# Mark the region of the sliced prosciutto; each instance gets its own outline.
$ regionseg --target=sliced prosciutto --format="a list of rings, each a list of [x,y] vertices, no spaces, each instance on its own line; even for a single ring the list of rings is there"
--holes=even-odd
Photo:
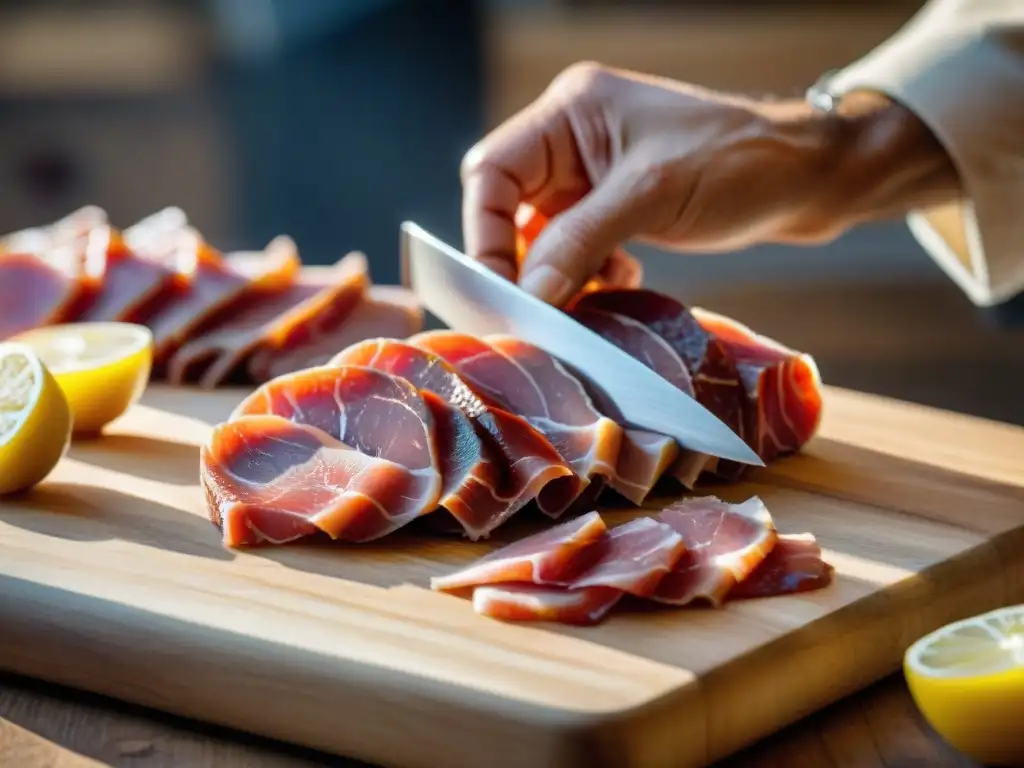
[[[122,322],[145,323],[159,308],[162,301],[175,291],[183,289],[185,282],[182,276],[173,266],[160,263],[143,257],[130,250],[119,233],[111,227],[105,226],[94,231],[91,236],[90,247],[102,250],[105,260],[103,284],[95,299],[78,320],[85,322]]]
[[[81,258],[79,253],[70,247],[43,255],[28,253],[5,253],[0,255],[0,340],[43,326],[75,321],[101,286],[102,267]]]
[[[612,485],[621,495],[640,505],[667,469],[688,489],[692,489],[707,462],[705,455],[681,449],[672,438],[640,430],[628,430],[624,440],[625,446],[618,469],[619,483]],[[629,317],[608,311],[578,307],[569,313],[576,320],[653,370],[689,396],[694,397],[693,383],[685,363],[667,342],[642,323]],[[621,414],[610,403],[606,403],[612,416],[622,420]]]
[[[153,249],[166,248],[163,261],[191,262],[187,274],[187,285],[170,299],[147,323],[154,336],[154,367],[162,371],[173,354],[190,339],[241,306],[244,299],[250,295],[284,290],[294,283],[301,266],[294,244],[289,238],[277,238],[268,245],[260,259],[233,264],[206,242],[198,232],[191,228],[170,231],[168,241],[153,245]]]
[[[734,361],[725,346],[702,328],[693,315],[683,304],[666,295],[646,289],[627,290],[609,289],[590,292],[576,297],[569,307],[569,311],[584,309],[608,311],[629,317],[644,324],[669,344],[686,365],[691,375],[696,399],[750,444],[746,393]],[[745,466],[734,462],[721,462],[713,458],[704,466],[725,477],[738,478]]]
[[[641,263],[622,248],[617,248],[604,261],[599,271],[583,288],[583,292],[605,288],[637,288],[642,284],[643,272]],[[549,222],[548,218],[528,204],[520,204],[515,215],[517,256],[517,266],[521,267],[531,246]]]
[[[364,254],[352,253],[341,260],[330,270],[304,271],[293,285],[284,290],[252,291],[242,308],[228,319],[189,341],[174,354],[168,366],[167,377],[172,385],[197,381],[202,388],[211,389],[223,384],[236,374],[256,348],[272,354],[290,349],[317,335],[320,328],[335,326],[351,313],[362,299],[369,287],[368,265]]]
[[[237,407],[229,421],[252,415],[275,415],[319,430],[339,442],[369,456],[386,460],[407,470],[416,481],[403,485],[402,493],[382,498],[370,497],[379,514],[343,519],[344,524],[326,531],[333,537],[353,541],[365,541],[383,536],[435,509],[442,490],[440,459],[435,441],[435,423],[431,410],[415,388],[403,379],[365,367],[342,366],[317,368],[278,378],[258,388]]]
[[[816,590],[828,586],[832,581],[834,570],[823,558],[821,548],[812,533],[780,535],[774,547],[761,564],[742,581],[735,585],[728,594],[728,600],[736,599],[770,597]]]
[[[477,539],[488,534],[532,500],[558,505],[575,496],[577,481],[571,469],[542,435],[523,419],[481,400],[446,360],[410,344],[389,339],[373,339],[351,346],[337,355],[328,365],[360,365],[375,368],[406,379],[419,389],[437,395],[443,402],[443,419],[437,420],[444,426],[441,453],[445,461],[446,490],[441,503],[461,525],[470,538]]]
[[[334,538],[361,541],[397,527],[421,511],[411,500],[423,499],[423,475],[391,461],[358,451],[317,428],[272,415],[243,416],[216,427],[208,443],[200,451],[200,475],[211,520],[221,529],[223,543],[230,547],[285,543],[322,532]]]
[[[494,577],[476,588],[473,597],[474,608],[478,613],[505,620],[559,621],[565,623],[593,623],[600,620],[626,593],[646,598],[656,591],[661,581],[676,565],[687,549],[682,536],[669,526],[648,517],[642,517],[610,529],[582,551],[588,556],[576,558],[590,561],[586,568],[571,576],[560,574],[554,578],[535,578],[533,584],[515,583],[498,583]]]
[[[539,348],[510,337],[490,337],[486,340],[449,331],[431,331],[413,337],[409,342],[448,361],[476,392],[507,410],[523,417],[545,437],[572,468],[580,481],[576,497],[596,478],[614,478],[622,431],[618,424],[598,413],[580,382],[555,359]],[[557,518],[577,499],[567,499],[565,504],[551,505],[546,498],[539,498],[538,505],[544,513]],[[603,485],[599,484],[586,497],[591,500]]]
[[[494,550],[457,572],[444,576],[431,578],[430,587],[438,591],[454,591],[482,585],[515,582],[530,582],[538,584],[559,583],[572,578],[584,571],[594,560],[594,544],[603,537],[607,529],[601,516],[595,511],[558,524]]]
[[[778,535],[767,509],[759,497],[755,496],[740,504],[730,504],[711,496],[693,498],[674,503],[660,512],[657,518],[681,535],[688,550],[671,572],[664,577],[653,597],[657,602],[684,605],[700,600],[719,607],[733,589],[759,567],[776,545]]]
[[[373,286],[352,311],[336,324],[317,328],[315,333],[284,348],[257,350],[248,361],[247,369],[252,381],[263,382],[288,373],[325,364],[341,350],[363,340],[381,337],[404,339],[420,331],[423,326],[423,311],[412,291],[396,286]]]
[[[799,450],[813,437],[819,427],[822,411],[821,378],[814,360],[811,356],[788,348],[774,340],[756,333],[745,325],[724,316],[694,307],[693,315],[705,330],[724,346],[734,360],[749,401],[748,412],[751,416],[752,445],[763,461],[767,462]]]

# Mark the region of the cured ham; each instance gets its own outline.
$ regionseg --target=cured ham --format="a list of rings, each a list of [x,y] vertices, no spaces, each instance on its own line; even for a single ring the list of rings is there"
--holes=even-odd
[[[424,394],[433,393],[440,401],[430,398],[438,425],[439,447],[444,463],[445,488],[440,503],[460,524],[472,540],[487,535],[533,499],[558,506],[576,494],[577,480],[571,469],[542,435],[521,418],[483,401],[445,360],[410,344],[386,339],[365,341],[344,349],[328,365],[358,365],[380,370],[407,380]]]
[[[670,527],[649,517],[642,517],[608,530],[574,550],[570,561],[574,567],[556,573],[518,572],[514,568],[494,568],[494,563],[509,560],[502,554],[524,542],[511,545],[491,555],[491,569],[478,563],[453,577],[462,586],[475,586],[473,597],[474,609],[481,614],[505,620],[559,621],[565,623],[591,623],[601,620],[626,593],[646,598],[656,590],[661,580],[674,566],[686,550],[682,537]],[[535,550],[545,542],[532,536],[530,549]]]
[[[561,583],[581,573],[594,559],[588,555],[594,552],[592,545],[604,536],[608,528],[598,512],[590,512],[546,529],[494,550],[463,569],[451,574],[430,579],[431,588],[438,591],[455,591],[487,584],[518,582],[541,584]]]
[[[630,290],[608,289],[583,294],[575,298],[568,309],[572,311],[581,309],[602,310],[629,317],[642,323],[668,343],[684,362],[691,375],[696,399],[732,429],[749,444],[747,398],[735,362],[723,344],[702,328],[689,310],[681,303],[669,296],[645,289]],[[729,478],[738,478],[746,465],[712,459],[704,467]]]
[[[621,439],[621,426],[597,412],[580,382],[555,359],[539,348],[509,337],[490,337],[486,340],[448,331],[431,331],[412,337],[409,342],[448,361],[477,393],[507,410],[523,417],[544,436],[570,465],[580,481],[577,490],[577,497],[595,477],[613,477]],[[541,510],[552,517],[561,515],[576,499],[564,499],[565,503],[552,505],[549,498],[542,497],[537,500]]]
[[[331,537],[353,541],[366,541],[388,534],[436,508],[442,489],[440,459],[435,441],[435,424],[432,413],[417,390],[407,380],[357,365],[313,369],[278,378],[257,389],[236,408],[228,423],[252,415],[274,415],[314,429],[360,453],[383,460],[408,472],[409,476],[401,485],[401,493],[393,493],[384,486],[395,479],[391,470],[382,477],[380,494],[369,496],[369,508],[376,512],[350,516],[332,515],[330,527],[322,526]],[[245,444],[242,439],[212,451],[223,464]],[[268,442],[264,447],[272,453],[266,463],[275,464],[274,451],[280,451],[287,457],[292,448],[283,440],[278,448]],[[287,475],[273,481],[277,493],[290,492],[294,477]]]
[[[424,318],[422,309],[411,291],[397,286],[381,286],[373,285],[363,299],[337,325],[318,327],[315,334],[286,348],[277,350],[265,349],[256,351],[249,360],[247,369],[252,380],[262,382],[294,371],[325,364],[340,351],[351,345],[370,338],[385,337],[404,339],[422,330]]]
[[[89,248],[101,252],[104,263],[102,286],[93,301],[76,320],[80,322],[122,322],[145,323],[159,308],[160,302],[175,291],[185,289],[185,276],[172,264],[166,264],[142,256],[130,249],[122,234],[105,224],[94,229],[90,234]]]
[[[640,288],[643,276],[643,270],[640,262],[621,248],[616,248],[605,260],[598,272],[583,288],[583,292],[605,288]],[[515,215],[517,266],[521,267],[527,256],[529,249],[548,223],[549,219],[529,204],[520,204]]]
[[[641,504],[660,477],[670,468],[673,475],[688,489],[692,489],[707,462],[706,455],[680,449],[673,439],[639,430],[629,430],[624,438],[625,448],[618,469],[618,484],[612,484],[623,496],[637,504]],[[692,379],[684,362],[667,342],[642,323],[629,317],[608,311],[584,307],[569,312],[573,318],[644,364],[691,397],[695,395]],[[612,416],[621,416],[613,409]]]
[[[238,307],[247,295],[283,291],[293,284],[301,266],[294,243],[287,237],[276,238],[267,246],[261,259],[233,264],[206,242],[196,230],[188,228],[171,234],[174,241],[171,258],[191,260],[187,286],[146,323],[154,335],[154,367],[160,369],[168,363],[172,355],[191,338],[225,317],[227,313]]]
[[[723,345],[735,362],[749,402],[747,411],[750,415],[749,429],[752,437],[752,446],[766,463],[799,450],[814,436],[820,423],[822,408],[821,378],[814,360],[811,356],[791,349],[727,317],[694,307],[693,315],[704,329]]]
[[[728,600],[767,597],[810,591],[824,588],[831,583],[834,570],[822,557],[821,547],[811,533],[780,535],[772,550],[756,569],[732,588],[728,595]]]
[[[345,319],[361,300],[369,287],[368,266],[364,254],[352,253],[341,260],[331,269],[304,272],[287,290],[270,290],[267,295],[254,291],[239,312],[205,333],[193,338],[176,352],[169,363],[167,379],[176,385],[197,380],[201,388],[212,389],[229,380],[258,348],[268,355],[282,353],[317,335],[319,328],[336,326]]]
[[[657,602],[686,605],[699,599],[719,607],[737,584],[741,583],[764,561],[776,544],[778,536],[772,519],[761,499],[755,496],[740,504],[730,504],[711,496],[692,498],[672,504],[659,513],[658,519],[672,528],[682,536],[687,548],[686,554],[662,580],[653,596]]]
[[[59,252],[52,252],[45,256],[32,253],[0,253],[0,341],[40,326],[71,322],[96,293],[102,278],[102,267],[82,259],[77,251],[67,247]]]
[[[396,527],[420,513],[424,492],[423,475],[396,463],[355,450],[320,429],[270,414],[240,417],[215,428],[208,444],[201,448],[200,475],[212,521],[222,530],[223,543],[229,547],[280,544],[319,533],[357,541],[372,538]]]

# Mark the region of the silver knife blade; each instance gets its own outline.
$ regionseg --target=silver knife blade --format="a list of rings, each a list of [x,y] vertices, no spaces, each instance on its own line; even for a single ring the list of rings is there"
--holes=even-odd
[[[509,334],[540,347],[597,386],[631,427],[648,430],[674,438],[684,448],[724,459],[764,467],[763,461],[734,431],[694,399],[674,386],[658,374],[558,309],[538,299],[455,249],[408,220],[401,227],[402,282],[414,291],[425,308],[453,330],[477,336]]]

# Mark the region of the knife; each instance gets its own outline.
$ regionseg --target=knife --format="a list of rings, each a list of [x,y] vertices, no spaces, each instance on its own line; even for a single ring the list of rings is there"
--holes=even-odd
[[[728,426],[697,401],[681,391],[651,369],[555,307],[523,291],[520,287],[451,247],[413,222],[405,221],[401,227],[401,264],[403,284],[415,293],[422,305],[452,330],[477,336],[509,334],[543,349],[586,378],[589,385],[599,388],[630,426],[673,437],[685,449],[755,466],[765,466],[756,453]]]

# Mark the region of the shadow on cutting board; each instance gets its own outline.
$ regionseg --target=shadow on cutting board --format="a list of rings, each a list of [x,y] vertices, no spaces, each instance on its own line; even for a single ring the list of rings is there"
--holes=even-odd
[[[134,434],[108,434],[94,440],[73,444],[68,457],[85,464],[172,485],[191,486],[197,482],[198,474],[199,448],[195,444]]]
[[[103,541],[124,540],[150,547],[177,552],[183,554],[225,561],[234,560],[234,554],[221,546],[216,530],[205,518],[147,499],[96,486],[59,482],[48,482],[19,497],[12,497],[11,503],[0,510],[0,517],[7,524],[45,536],[74,541]]]

